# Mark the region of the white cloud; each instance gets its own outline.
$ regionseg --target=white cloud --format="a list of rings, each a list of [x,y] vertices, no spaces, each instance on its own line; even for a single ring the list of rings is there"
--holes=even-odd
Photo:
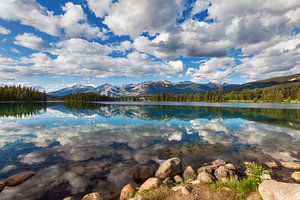
[[[20,1],[14,0],[9,0],[0,2],[0,10],[1,8],[0,18],[7,20],[18,21],[22,24],[26,25],[31,26],[42,32],[46,33],[53,36],[60,36],[64,34],[67,37],[74,37],[81,36],[89,38],[96,37],[102,37],[103,35],[98,27],[94,27],[88,24],[86,16],[81,6],[80,5],[76,5],[71,2],[67,2],[62,8],[65,14],[59,15],[55,15],[55,13],[46,9],[47,8],[43,7],[34,0],[29,0],[25,3]]]
[[[4,27],[0,25],[0,34],[6,35],[10,34],[11,31],[8,29],[7,29]]]
[[[87,0],[88,5],[89,7],[94,13],[97,17],[103,17],[108,11],[112,4],[112,0],[100,0],[102,1],[96,0]]]
[[[39,37],[30,33],[23,33],[25,34],[18,35],[15,37],[15,41],[14,43],[18,45],[22,46],[35,50],[40,50],[44,49],[46,45],[45,44],[43,40]]]

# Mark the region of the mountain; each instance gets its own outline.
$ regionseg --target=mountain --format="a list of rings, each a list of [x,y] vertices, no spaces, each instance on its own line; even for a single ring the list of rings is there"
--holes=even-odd
[[[296,84],[300,84],[300,74],[296,74],[294,75],[281,77],[277,77],[269,79],[246,83],[241,85],[235,84],[219,84],[213,83],[201,84],[188,81],[181,82],[177,83],[173,83],[169,81],[165,80],[159,81],[148,81],[140,83],[129,84],[125,84],[121,86],[115,86],[108,84],[101,85],[97,87],[80,85],[76,85],[48,93],[48,95],[53,96],[61,97],[68,94],[81,93],[93,92],[94,93],[115,97],[124,96],[130,96],[151,95],[162,94],[166,93],[181,94],[206,93],[204,92],[215,91],[221,89],[226,92],[235,91],[240,91],[246,89],[262,88],[273,87],[287,87]]]

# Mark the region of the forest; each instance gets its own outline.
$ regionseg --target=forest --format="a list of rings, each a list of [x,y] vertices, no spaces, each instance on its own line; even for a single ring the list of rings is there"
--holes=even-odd
[[[121,101],[165,101],[170,102],[174,101],[179,102],[229,102],[234,101],[257,102],[270,102],[274,103],[285,102],[300,102],[300,86],[293,86],[295,87],[279,88],[275,88],[253,89],[248,89],[236,92],[228,92],[226,93],[221,90],[217,91],[203,93],[189,94],[170,94],[172,93],[166,94],[154,95],[139,97],[122,97],[115,99]]]
[[[40,92],[31,87],[23,87],[19,85],[20,86],[0,86],[0,101],[45,101],[47,100],[47,96],[45,92]]]
[[[94,93],[77,93],[75,94],[69,94],[65,96],[64,95],[64,100],[67,101],[78,101],[82,102],[91,101],[111,101],[114,99],[111,97]]]

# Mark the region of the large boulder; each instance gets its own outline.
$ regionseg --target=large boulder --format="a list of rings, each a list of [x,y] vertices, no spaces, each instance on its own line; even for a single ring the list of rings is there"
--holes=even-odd
[[[215,170],[214,174],[217,179],[221,181],[225,182],[229,180],[238,180],[238,177],[235,171],[229,169],[224,166],[220,166]]]
[[[204,171],[210,174],[213,174],[214,172],[217,168],[215,165],[207,165],[209,166],[204,166],[200,167],[197,171],[198,174],[202,172],[203,171]]]
[[[195,179],[197,175],[194,169],[190,166],[189,166],[187,167],[186,167],[183,173],[183,178],[188,181],[190,180],[194,180]]]
[[[159,187],[162,183],[161,179],[154,177],[147,179],[140,187],[138,191],[141,192],[145,190],[155,189]]]
[[[132,184],[129,184],[125,185],[122,189],[120,193],[120,200],[125,200],[130,198],[134,196],[135,191],[136,191],[134,186]]]
[[[283,161],[279,163],[282,164],[280,165],[286,168],[296,170],[300,170],[300,162],[287,162]]]
[[[210,183],[214,181],[215,179],[213,176],[205,171],[203,171],[199,173],[197,177],[198,180],[200,180],[200,182],[206,183]]]
[[[180,159],[176,157],[172,158],[171,158],[163,162],[157,170],[155,174],[155,176],[163,180],[168,177],[172,177],[181,173],[182,171],[182,164]]]
[[[216,166],[217,167],[222,166],[226,164],[226,161],[221,159],[217,159],[217,160],[212,161],[212,165]]]
[[[141,184],[142,183],[149,178],[154,176],[154,171],[150,166],[142,165],[138,165],[140,166],[136,166],[133,171],[133,179],[137,184]]]
[[[11,176],[6,179],[4,183],[5,183],[6,186],[15,186],[19,185],[23,183],[30,178],[35,175],[35,172],[31,171],[23,171],[25,172],[21,172]]]
[[[97,192],[93,192],[95,193],[90,193],[84,196],[83,199],[84,200],[104,200],[104,198],[101,193]]]
[[[291,176],[292,179],[299,183],[300,183],[300,172],[293,172]]]
[[[299,200],[300,198],[300,184],[295,184],[279,182],[272,180],[265,180],[267,181],[263,181],[259,186],[258,190],[263,200]]]
[[[6,185],[2,182],[0,182],[0,194],[2,192],[5,186]]]

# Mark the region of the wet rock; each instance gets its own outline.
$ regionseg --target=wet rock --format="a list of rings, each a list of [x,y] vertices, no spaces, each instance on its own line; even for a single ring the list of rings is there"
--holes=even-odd
[[[235,171],[237,169],[234,164],[229,163],[225,165],[225,169],[226,167],[227,169]]]
[[[179,184],[184,182],[183,178],[181,176],[177,175],[175,176],[174,177],[175,183]]]
[[[0,182],[0,194],[2,192],[5,186],[6,185],[2,182]]]
[[[184,188],[183,186],[181,190],[182,194],[187,195],[189,195],[191,192],[191,187],[187,186],[184,186]]]
[[[163,182],[163,184],[168,185],[166,186],[171,187],[175,185],[175,183],[171,177],[167,177]]]
[[[212,161],[212,164],[217,167],[222,166],[226,164],[226,161],[221,159],[216,159],[218,160]]]
[[[125,185],[122,189],[120,193],[120,200],[125,200],[130,198],[134,196],[135,191],[136,191],[134,186],[132,184],[129,184]]]
[[[190,166],[186,167],[183,173],[183,178],[186,180],[193,180],[195,179],[197,175],[194,169]]]
[[[238,177],[236,173],[235,172],[235,171],[228,169],[224,166],[221,166],[217,168],[214,173],[215,176],[218,180],[226,182],[226,181],[231,180],[238,180]]]
[[[182,171],[182,164],[180,159],[176,157],[172,158],[171,158],[163,162],[158,169],[155,174],[155,176],[159,178],[164,180],[164,179],[168,177],[172,177],[181,173]]]
[[[263,200],[299,200],[300,194],[300,184],[295,184],[279,182],[272,180],[265,180],[267,181],[263,181],[259,186],[258,190]]]
[[[272,160],[274,161],[268,161],[264,163],[267,167],[271,169],[275,169],[278,168],[278,163],[277,165],[276,161]]]
[[[104,200],[104,198],[101,193],[95,192],[93,193],[88,194],[83,197],[83,200]]]
[[[205,171],[210,174],[213,174],[214,172],[217,168],[215,165],[210,165],[208,166],[203,166],[201,167],[197,170],[198,174],[202,172],[203,171]]]
[[[201,182],[206,183],[210,183],[214,181],[215,179],[213,176],[205,171],[203,171],[199,173],[197,177],[197,179]]]
[[[148,179],[140,186],[139,191],[140,192],[145,190],[154,189],[158,188],[162,183],[161,179],[153,177]]]
[[[154,176],[154,172],[152,168],[149,166],[144,165],[140,165],[136,167],[135,168],[133,171],[133,179],[137,184],[141,184],[142,183],[149,178]]]
[[[282,164],[280,165],[286,168],[296,170],[300,170],[300,162],[287,162],[283,161],[279,163]]]
[[[23,171],[25,172],[21,172],[11,176],[6,179],[5,182],[4,182],[6,186],[15,186],[19,185],[23,183],[36,174],[34,173],[36,172],[30,171]]]
[[[299,183],[300,183],[300,172],[293,172],[291,176],[292,179]]]
[[[182,185],[177,185],[179,186],[175,186],[171,188],[172,190],[176,192],[177,191],[181,190],[183,187]]]

